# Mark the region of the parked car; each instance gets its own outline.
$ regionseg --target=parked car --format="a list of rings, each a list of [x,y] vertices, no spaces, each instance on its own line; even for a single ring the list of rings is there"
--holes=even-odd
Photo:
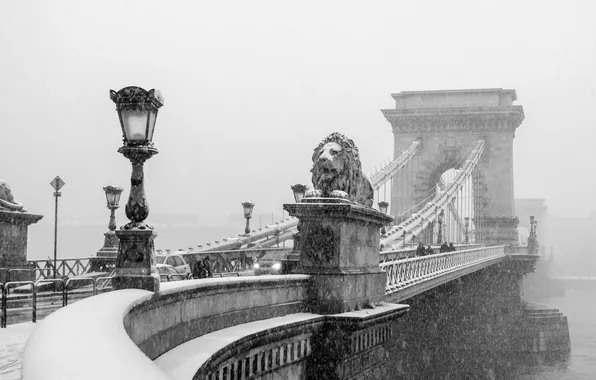
[[[181,273],[188,275],[192,272],[191,266],[184,258],[182,254],[176,253],[171,254],[160,254],[156,255],[156,264],[160,264],[169,265],[177,269]]]
[[[172,266],[164,264],[156,264],[156,269],[160,277],[160,281],[176,281],[188,279],[189,275],[182,273]]]
[[[253,265],[255,275],[274,274],[286,274],[291,273],[293,269],[297,266],[299,259],[299,254],[289,251],[283,251],[281,252],[278,251],[274,252],[269,252],[259,259],[258,262]]]

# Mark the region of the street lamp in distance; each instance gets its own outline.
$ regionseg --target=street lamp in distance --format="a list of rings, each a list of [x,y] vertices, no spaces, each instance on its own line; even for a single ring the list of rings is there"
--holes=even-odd
[[[123,190],[122,188],[114,186],[107,186],[103,187],[104,193],[105,191],[107,205],[106,206],[111,212],[108,227],[108,232],[104,233],[105,238],[103,247],[97,252],[97,257],[117,257],[119,241],[114,231],[116,230],[117,226],[115,220],[115,210],[119,208],[119,202],[121,194]]]
[[[159,90],[151,90],[147,91],[137,86],[130,86],[117,91],[110,90],[110,99],[115,102],[123,137],[123,146],[117,151],[131,161],[132,167],[130,194],[125,209],[126,216],[131,221],[115,232],[120,242],[113,285],[113,289],[138,288],[153,291],[159,291],[160,279],[155,267],[155,261],[154,240],[157,235],[150,226],[144,222],[150,212],[144,189],[144,177],[143,166],[145,161],[158,153],[152,142],[158,109],[163,106],[163,98]]]
[[[293,192],[294,198],[296,203],[301,203],[307,189],[307,186],[302,184],[297,184],[290,187]]]
[[[444,211],[442,208],[441,210],[437,217],[438,225],[437,241],[437,245],[442,245],[443,243],[442,226],[444,218]]]
[[[123,188],[114,186],[105,186],[103,189],[106,195],[107,207],[111,212],[110,216],[110,220],[108,226],[109,231],[115,231],[117,226],[115,220],[115,210],[119,208],[119,202],[120,198]]]
[[[378,203],[379,211],[384,214],[387,214],[388,212],[389,203],[385,201],[382,201]],[[385,235],[387,233],[385,224],[383,226],[380,231],[381,235]]]
[[[244,216],[246,220],[245,232],[245,236],[247,236],[250,234],[250,230],[249,221],[252,216],[252,212],[254,207],[254,203],[248,202],[243,202],[242,204],[243,208]]]

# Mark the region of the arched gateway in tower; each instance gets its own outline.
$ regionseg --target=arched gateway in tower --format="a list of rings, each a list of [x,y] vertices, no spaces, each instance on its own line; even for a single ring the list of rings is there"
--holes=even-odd
[[[515,90],[493,89],[471,90],[416,91],[391,94],[397,103],[395,109],[381,111],[391,124],[394,137],[394,158],[403,154],[416,140],[420,141],[415,155],[408,166],[393,175],[391,198],[391,213],[399,223],[410,217],[418,205],[426,204],[440,190],[446,172],[462,168],[474,148],[483,141],[483,150],[466,183],[461,186],[459,200],[463,202],[466,197],[470,210],[467,215],[471,221],[470,229],[476,241],[486,244],[515,244],[517,240],[517,222],[514,207],[513,160],[513,140],[516,129],[524,119],[523,106],[512,104],[517,98]]]

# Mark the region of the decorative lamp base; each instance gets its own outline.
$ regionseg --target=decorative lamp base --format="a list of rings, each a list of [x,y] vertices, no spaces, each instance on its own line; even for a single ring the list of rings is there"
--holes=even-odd
[[[117,230],[115,233],[120,241],[117,260],[115,277],[113,280],[113,287],[115,290],[132,288],[149,290],[150,291],[159,291],[160,280],[155,268],[155,263],[154,240],[157,235],[153,230],[132,228],[127,230]]]
[[[117,257],[118,253],[119,244],[119,240],[114,231],[109,231],[104,234],[105,238],[103,247],[97,252],[97,257]]]
[[[156,292],[160,290],[160,279],[158,274],[153,274],[151,275],[116,275],[112,280],[112,285],[114,290],[129,289],[140,289],[147,290],[152,292]]]

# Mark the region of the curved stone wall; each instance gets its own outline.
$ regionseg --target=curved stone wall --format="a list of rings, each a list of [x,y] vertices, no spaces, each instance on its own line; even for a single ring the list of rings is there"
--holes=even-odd
[[[151,360],[180,344],[213,331],[237,324],[304,311],[310,277],[305,275],[285,275],[279,276],[225,278],[187,281],[162,285],[162,291],[155,293],[139,290],[124,290],[98,295],[78,302],[55,312],[40,323],[27,342],[23,357],[22,380],[102,379],[108,377],[112,380],[142,378],[146,380],[172,379]]]
[[[198,284],[159,292],[151,299],[141,301],[134,305],[124,319],[124,325],[128,334],[136,345],[150,358],[154,359],[180,344],[205,334],[239,324],[306,311],[307,286],[311,277],[304,275],[289,275],[287,276],[247,277],[241,280],[205,282],[198,279]]]

